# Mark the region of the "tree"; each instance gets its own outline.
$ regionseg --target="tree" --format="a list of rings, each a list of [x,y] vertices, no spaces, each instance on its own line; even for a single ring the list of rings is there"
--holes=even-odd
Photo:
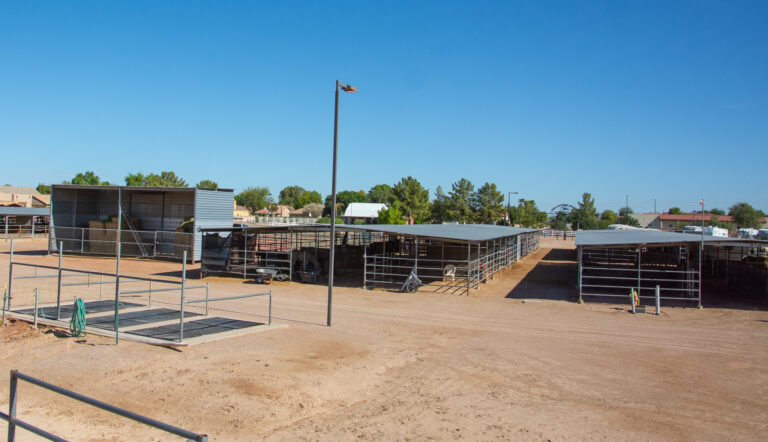
[[[451,220],[449,213],[450,201],[447,195],[443,191],[442,187],[438,185],[436,191],[436,195],[431,205],[431,215],[433,222],[441,223]]]
[[[475,215],[474,207],[476,203],[475,201],[474,186],[469,180],[462,178],[458,181],[453,183],[451,192],[449,194],[450,205],[448,211],[449,217],[453,220],[462,223],[470,223],[474,221]]]
[[[372,187],[368,192],[368,202],[375,203],[392,204],[394,196],[392,187],[387,184],[379,184]]]
[[[640,224],[638,220],[632,216],[628,214],[619,219],[619,223],[624,225],[628,225],[634,227],[640,227]]]
[[[126,186],[145,186],[145,176],[140,172],[134,174],[130,174],[125,177],[125,182]]]
[[[719,220],[719,218],[718,214],[713,213],[707,226],[723,228],[728,228],[727,224]],[[723,215],[725,214],[721,214],[719,215]]]
[[[563,209],[557,212],[555,217],[550,220],[550,227],[555,230],[567,230],[567,214]]]
[[[760,228],[761,224],[759,220],[761,215],[749,204],[745,202],[739,202],[730,207],[728,214],[734,218],[738,227],[743,228]]]
[[[680,208],[678,207],[671,207],[668,212],[668,214],[674,215],[678,215],[682,214],[682,212]]]
[[[606,229],[610,225],[618,223],[618,215],[612,210],[608,209],[603,211],[600,217],[599,225],[599,229]]]
[[[40,182],[36,188],[36,189],[40,194],[47,195],[51,193],[51,189],[49,185],[46,185]]]
[[[295,207],[300,208],[304,207],[310,204],[322,204],[322,198],[319,192],[315,191],[306,191],[299,195],[297,199]]]
[[[595,230],[598,226],[598,221],[597,212],[594,206],[594,198],[592,198],[590,193],[582,193],[582,201],[578,203],[578,207],[571,213],[570,219],[571,225],[573,230],[581,229],[588,230]]]
[[[511,214],[514,219],[515,223],[523,227],[537,227],[541,224],[546,224],[546,212],[539,211],[534,200],[519,199],[518,204],[515,208],[510,210]]]
[[[271,195],[268,187],[249,187],[236,195],[235,199],[238,205],[248,207],[253,212],[263,209],[273,203]]]
[[[478,189],[475,198],[475,204],[477,208],[476,215],[477,221],[484,224],[494,224],[502,219],[504,214],[504,205],[503,207],[504,196],[497,188],[495,184],[486,182],[482,187]],[[544,220],[546,221],[546,212]]]
[[[78,185],[109,185],[109,182],[102,182],[98,176],[92,171],[87,171],[85,172],[78,173],[75,177],[70,180],[69,184]]]
[[[365,192],[361,190],[360,191],[356,191],[344,190],[346,191],[337,192],[337,207],[336,211],[338,216],[342,216],[344,208],[353,202],[367,202],[367,196]],[[331,210],[330,208],[332,203],[332,195],[328,195],[325,200],[325,204],[326,208],[324,212],[324,216],[330,216]]]
[[[197,183],[195,187],[197,188],[218,189],[219,185],[215,182],[211,180],[205,179]]]
[[[624,207],[620,208],[618,213],[619,217],[623,217],[634,213],[633,209],[630,207]]]
[[[186,188],[189,187],[184,180],[176,176],[175,172],[171,171],[162,171],[159,175],[154,173],[145,176],[141,172],[129,174],[125,177],[125,182],[127,186],[169,187]],[[200,182],[202,183],[208,181],[208,179]],[[202,187],[198,185],[197,187]]]
[[[182,178],[176,176],[175,172],[171,171],[162,171],[159,175],[151,173],[145,177],[145,186],[158,187],[166,187],[187,188],[188,186]]]
[[[378,224],[405,224],[405,220],[403,220],[403,214],[400,208],[400,203],[397,201],[395,201],[389,205],[389,207],[382,208],[378,213]]]
[[[279,194],[279,200],[280,204],[296,207],[299,196],[307,191],[303,187],[295,185],[293,186],[288,186],[282,189]]]
[[[714,215],[719,215],[721,216],[726,214],[724,210],[716,208],[713,208],[708,212]]]
[[[303,208],[308,217],[309,216],[314,218],[318,218],[322,216],[325,206],[322,204],[315,203],[311,203],[304,206]]]
[[[409,176],[403,178],[393,187],[393,191],[395,200],[399,201],[404,214],[411,218],[417,223],[421,223],[429,220],[430,210],[429,191],[423,187],[419,181]]]

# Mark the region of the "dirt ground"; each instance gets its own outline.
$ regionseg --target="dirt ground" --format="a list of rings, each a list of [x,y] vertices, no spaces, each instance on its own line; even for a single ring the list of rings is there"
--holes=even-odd
[[[2,374],[14,369],[90,396],[193,431],[207,433],[212,441],[266,440],[425,440],[429,439],[602,440],[765,440],[768,436],[768,312],[763,306],[743,305],[739,308],[710,308],[705,297],[705,308],[665,308],[662,315],[630,315],[626,305],[572,302],[576,279],[572,241],[544,240],[540,249],[467,297],[428,293],[405,294],[347,286],[335,289],[333,327],[324,327],[327,288],[321,285],[273,284],[275,322],[288,327],[192,346],[181,351],[90,335],[80,340],[18,322],[0,330],[0,408],[7,410],[8,383]],[[172,437],[27,384],[21,384],[18,409],[20,417],[57,434],[76,440],[177,440]],[[179,263],[123,260],[123,273],[178,276]],[[14,281],[15,302],[31,305],[31,289],[38,286],[49,301],[55,289],[55,278]],[[56,264],[57,256],[44,256],[44,241],[17,242],[17,261]],[[237,279],[208,278],[216,295],[249,293],[264,288]],[[113,271],[112,259],[66,257],[65,266]],[[226,307],[240,312],[263,311],[263,305],[236,301]],[[0,288],[7,280],[8,254],[0,254]],[[18,440],[37,440],[20,429]],[[0,242],[0,252],[9,249],[6,242]]]

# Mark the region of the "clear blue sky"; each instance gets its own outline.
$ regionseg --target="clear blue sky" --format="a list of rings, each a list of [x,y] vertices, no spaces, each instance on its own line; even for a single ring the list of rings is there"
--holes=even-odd
[[[239,190],[251,185],[269,186],[274,196],[288,184],[330,193],[334,80],[355,84],[361,92],[342,96],[340,135],[339,190],[362,190],[412,174],[433,192],[438,184],[448,191],[451,183],[465,176],[478,186],[487,181],[536,201],[544,211],[561,202],[575,203],[583,192],[592,192],[600,209],[623,207],[626,193],[636,212],[673,206],[692,211],[703,194],[708,207],[725,208],[741,200],[768,211],[768,1],[556,2],[292,2],[28,2],[0,3],[0,118],[1,184],[28,185],[60,182],[83,170],[93,170],[103,179],[122,184],[126,173],[173,170],[192,184],[205,178]]]

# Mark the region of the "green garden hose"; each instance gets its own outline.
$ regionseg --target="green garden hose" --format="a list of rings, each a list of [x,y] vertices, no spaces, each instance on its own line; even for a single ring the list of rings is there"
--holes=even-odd
[[[70,323],[70,332],[73,337],[78,337],[85,336],[86,332],[86,326],[85,305],[82,298],[75,298],[74,307]]]

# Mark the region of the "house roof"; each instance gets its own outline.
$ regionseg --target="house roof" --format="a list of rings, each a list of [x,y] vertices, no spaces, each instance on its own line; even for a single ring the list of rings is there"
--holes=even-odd
[[[659,217],[662,221],[678,221],[693,222],[697,221],[701,222],[702,218],[701,214],[670,214],[660,214]],[[735,222],[735,220],[732,216],[724,215],[716,215],[705,213],[704,216],[704,221],[710,221],[714,215],[718,221],[725,222]]]
[[[50,208],[36,208],[18,207],[14,207],[0,206],[0,215],[21,216],[50,216]]]
[[[387,205],[382,203],[365,203],[353,202],[348,205],[342,217],[376,218],[377,218],[379,211],[387,207]]]
[[[0,193],[19,194],[31,195],[36,196],[42,195],[34,188],[30,187],[24,187],[4,185],[0,187]]]

